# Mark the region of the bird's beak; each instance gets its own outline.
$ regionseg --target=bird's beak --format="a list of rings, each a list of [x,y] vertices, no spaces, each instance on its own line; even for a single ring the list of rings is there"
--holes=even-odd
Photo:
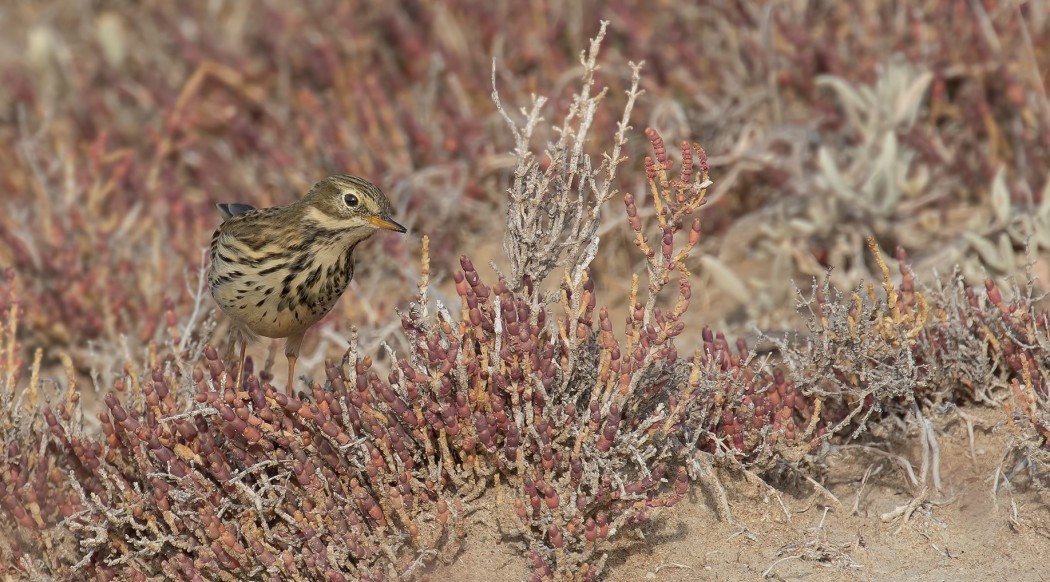
[[[371,216],[368,220],[374,225],[379,228],[393,231],[401,233],[405,233],[407,230],[404,226],[394,221],[386,215],[382,215],[378,216]]]

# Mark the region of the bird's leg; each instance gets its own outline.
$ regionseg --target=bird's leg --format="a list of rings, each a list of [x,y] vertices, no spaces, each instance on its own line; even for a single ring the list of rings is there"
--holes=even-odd
[[[288,355],[288,371],[287,394],[291,397],[294,393],[294,370],[297,359],[297,355]]]
[[[237,376],[235,390],[240,390],[246,359],[246,349],[247,341],[243,338],[241,341],[241,349]]]
[[[290,396],[294,395],[294,368],[298,358],[305,331],[288,337],[285,348],[285,353],[288,359],[288,373],[287,394]]]

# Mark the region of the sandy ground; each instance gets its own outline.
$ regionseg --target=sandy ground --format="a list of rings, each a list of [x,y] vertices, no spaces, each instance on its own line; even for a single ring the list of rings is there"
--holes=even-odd
[[[964,413],[976,420],[972,450],[965,423],[953,412],[937,420],[942,491],[930,487],[906,521],[885,515],[922,497],[922,486],[910,486],[906,471],[887,455],[860,448],[833,451],[827,459],[827,473],[822,483],[828,494],[805,485],[774,490],[750,483],[740,475],[722,474],[733,514],[732,522],[720,521],[706,495],[700,490],[638,532],[631,532],[609,549],[606,578],[613,581],[662,580],[670,581],[803,580],[1037,581],[1050,579],[1050,496],[1025,488],[1022,476],[1015,476],[1016,491],[1002,485],[993,499],[993,482],[1011,436],[1001,411],[972,408]],[[501,540],[490,505],[483,499],[479,504],[490,508],[477,513],[464,548],[453,563],[435,567],[431,579],[464,582],[521,581],[526,562],[513,542]],[[914,466],[917,477],[920,458],[917,435],[905,435],[896,454]]]

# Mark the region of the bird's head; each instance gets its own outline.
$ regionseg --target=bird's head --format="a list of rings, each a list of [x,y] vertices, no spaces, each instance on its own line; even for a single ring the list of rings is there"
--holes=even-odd
[[[402,233],[406,232],[406,228],[391,218],[391,205],[385,195],[371,182],[354,176],[344,175],[335,175],[326,178],[315,184],[301,202],[307,209],[307,219],[317,222],[318,226],[325,229],[359,229],[370,234],[379,228]]]

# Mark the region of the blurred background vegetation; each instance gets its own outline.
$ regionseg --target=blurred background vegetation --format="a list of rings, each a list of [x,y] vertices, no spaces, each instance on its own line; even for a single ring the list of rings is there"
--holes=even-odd
[[[72,352],[79,370],[112,368],[125,358],[124,336],[138,343],[159,337],[166,308],[184,319],[193,309],[203,251],[218,220],[213,203],[232,200],[262,206],[290,202],[328,173],[365,175],[384,187],[416,237],[376,239],[349,292],[321,332],[309,334],[305,371],[343,349],[349,323],[362,327],[365,349],[394,339],[393,307],[406,304],[416,289],[419,233],[430,235],[436,287],[450,293],[449,273],[466,249],[478,265],[500,261],[505,195],[513,162],[511,137],[491,100],[493,81],[511,112],[529,104],[533,92],[549,96],[548,120],[565,110],[581,52],[603,18],[610,21],[601,64],[611,106],[599,113],[595,135],[611,138],[631,73],[627,62],[644,60],[642,95],[635,110],[621,189],[645,198],[643,129],[653,126],[671,144],[697,140],[709,153],[714,186],[704,217],[702,251],[691,268],[703,277],[703,322],[722,329],[792,329],[796,290],[827,274],[842,289],[873,278],[863,238],[871,234],[888,253],[902,244],[922,277],[959,263],[969,280],[1015,275],[1028,265],[1050,281],[1047,182],[1050,111],[1045,86],[1050,14],[1044,2],[952,1],[898,2],[480,2],[189,2],[61,1],[7,2],[0,9],[0,264],[15,266],[26,315],[24,346]],[[620,216],[609,215],[593,277],[610,306],[624,301],[638,262]],[[609,145],[595,138],[594,154]],[[537,148],[552,137],[537,135]]]

